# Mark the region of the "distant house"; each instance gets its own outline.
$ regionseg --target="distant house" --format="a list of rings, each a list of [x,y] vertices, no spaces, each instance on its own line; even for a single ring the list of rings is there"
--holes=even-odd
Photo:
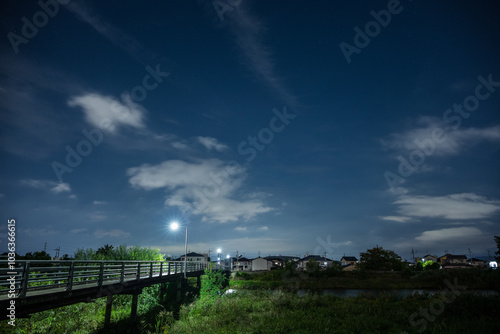
[[[471,267],[470,266],[467,262],[467,257],[464,255],[456,255],[450,254],[448,253],[438,258],[438,262],[441,266],[444,269],[465,268]]]
[[[285,256],[280,255],[278,256],[270,256],[264,257],[265,259],[270,261],[273,263],[273,267],[276,268],[283,268],[286,262],[291,261],[291,262],[295,262],[299,260],[300,259],[299,257]]]
[[[192,262],[207,263],[207,254],[201,254],[193,252],[191,252],[187,254],[187,262]],[[184,261],[185,256],[183,254],[179,259],[180,261]]]
[[[481,260],[476,258],[472,258],[468,260],[468,263],[472,266],[476,268],[487,268],[488,266],[488,261]]]
[[[307,263],[311,260],[318,262],[319,266],[323,268],[330,267],[334,261],[325,257],[324,257],[317,255],[309,255],[299,260],[298,263],[297,268],[299,269],[306,270],[307,266]]]
[[[436,255],[432,255],[428,254],[424,256],[423,256],[421,260],[425,263],[427,261],[432,261],[438,263],[438,257]]]
[[[355,269],[357,264],[358,260],[356,257],[352,256],[343,256],[340,261],[340,263],[344,271],[351,271]]]
[[[251,261],[251,270],[254,271],[266,271],[271,269],[273,265],[273,262],[264,258],[260,257],[257,257]]]
[[[356,264],[358,260],[356,257],[352,256],[343,256],[340,260],[340,262],[342,266],[346,266],[350,264]]]
[[[245,257],[239,256],[241,257],[237,258],[234,259],[232,269],[238,271],[248,271],[252,270],[252,260],[249,259]]]

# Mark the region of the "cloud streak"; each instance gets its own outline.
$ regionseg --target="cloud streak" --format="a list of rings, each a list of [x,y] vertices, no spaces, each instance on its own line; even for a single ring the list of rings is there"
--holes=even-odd
[[[453,130],[451,126],[436,118],[432,117],[420,117],[417,123],[418,126],[401,133],[394,133],[388,136],[388,138],[381,141],[382,145],[386,148],[391,150],[400,151],[426,150],[429,142],[435,137],[432,132],[436,129],[442,129],[444,132],[438,143],[434,141],[435,149],[432,155],[437,156],[451,156],[459,154],[464,150],[483,142],[500,142],[500,125],[483,128],[461,128]]]
[[[204,137],[198,136],[197,138],[198,142],[204,146],[207,150],[215,150],[221,152],[228,150],[230,148],[226,145],[221,143],[216,139],[211,137]]]
[[[480,219],[490,217],[500,209],[500,201],[496,200],[489,200],[482,196],[472,193],[461,193],[442,196],[416,196],[404,195],[394,202],[399,207],[398,211],[405,216],[420,217],[454,219],[460,220],[465,219]]]
[[[262,36],[265,30],[263,22],[251,14],[244,4],[235,8],[230,24],[231,30],[236,37],[236,42],[240,49],[247,65],[255,74],[259,78],[265,82],[289,105],[293,108],[296,107],[296,98],[285,86],[284,82],[276,72],[274,63],[272,59],[272,53],[271,49],[265,46],[262,41]]]
[[[24,179],[24,180],[19,181],[21,185],[42,190],[47,190],[52,192],[56,194],[67,192],[71,192],[71,188],[69,184],[68,183],[58,182],[47,180]]]
[[[415,238],[416,240],[427,243],[432,243],[450,241],[457,241],[457,239],[465,239],[478,237],[482,235],[482,231],[477,228],[473,227],[458,227],[456,228],[447,228],[443,229],[435,230],[424,231],[421,235]]]
[[[237,194],[242,187],[246,176],[245,169],[239,166],[233,166],[225,165],[223,161],[216,159],[207,159],[190,162],[179,160],[169,160],[157,165],[144,165],[127,169],[128,181],[133,187],[146,190],[161,189],[166,190],[168,194],[164,205],[180,208],[185,211],[202,216],[202,221],[226,222],[250,219],[259,214],[271,211],[273,209],[265,205],[259,195],[251,194],[245,196]]]

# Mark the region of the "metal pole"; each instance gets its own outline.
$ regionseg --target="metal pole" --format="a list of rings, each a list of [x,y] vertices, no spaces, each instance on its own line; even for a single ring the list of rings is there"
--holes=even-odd
[[[187,276],[186,270],[187,266],[187,252],[188,236],[188,229],[186,226],[185,246],[185,251],[184,268],[184,278],[188,277]]]

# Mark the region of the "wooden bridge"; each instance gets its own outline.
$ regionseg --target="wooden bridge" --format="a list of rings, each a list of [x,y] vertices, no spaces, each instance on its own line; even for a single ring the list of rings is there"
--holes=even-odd
[[[136,317],[138,296],[142,293],[142,288],[157,284],[176,281],[178,289],[177,298],[180,298],[180,290],[187,277],[196,277],[200,286],[200,278],[208,264],[195,262],[171,261],[71,261],[20,260],[15,262],[15,267],[8,269],[8,261],[2,260],[0,264],[0,308],[8,313],[14,299],[15,318],[29,317],[29,314],[81,302],[91,302],[97,298],[107,296],[105,322],[110,323],[112,296],[118,294],[132,294],[131,318]],[[220,266],[215,266],[214,269],[225,269]],[[162,292],[164,292],[165,284],[161,284]]]

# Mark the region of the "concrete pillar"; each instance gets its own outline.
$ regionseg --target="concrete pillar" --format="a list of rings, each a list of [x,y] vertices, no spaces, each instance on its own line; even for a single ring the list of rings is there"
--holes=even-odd
[[[166,290],[166,283],[161,283],[160,286],[160,303],[163,303],[164,301],[164,297]]]
[[[180,302],[181,301],[182,285],[183,280],[182,278],[178,280],[177,281],[177,302]]]
[[[132,297],[131,316],[129,317],[133,320],[135,320],[137,314],[137,310],[138,298],[139,293],[134,293],[132,296]]]
[[[106,303],[105,316],[105,324],[107,327],[110,323],[111,314],[112,310],[112,294],[108,294]]]

